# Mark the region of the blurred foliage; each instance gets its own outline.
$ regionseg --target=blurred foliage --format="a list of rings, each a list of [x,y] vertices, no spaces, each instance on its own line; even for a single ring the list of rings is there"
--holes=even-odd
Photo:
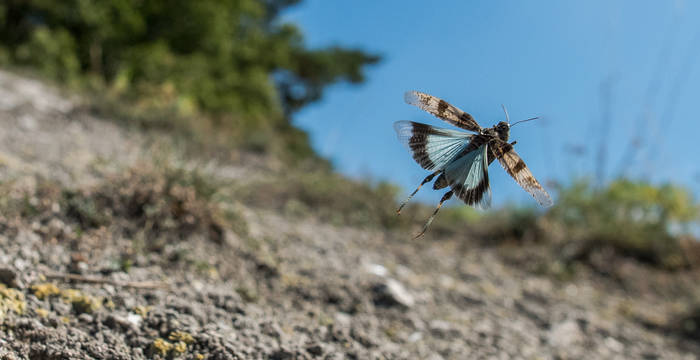
[[[459,234],[463,234],[474,228],[476,224],[486,219],[487,214],[468,206],[467,207],[460,201],[454,206],[450,206],[442,208],[432,224],[429,231],[437,236],[442,235]],[[415,222],[426,221],[435,209],[431,205],[409,204],[401,214],[404,214],[406,210],[412,211],[415,215]],[[411,215],[408,214],[402,216]]]
[[[693,235],[700,224],[700,205],[688,190],[673,184],[654,185],[647,182],[624,179],[615,180],[601,188],[582,178],[558,189],[559,194],[554,206],[543,213],[540,208],[508,206],[485,213],[480,213],[471,208],[460,205],[442,210],[430,231],[439,234],[467,237],[478,240],[483,245],[515,245],[521,249],[532,246],[551,250],[551,257],[539,259],[547,264],[530,264],[546,267],[555,263],[566,268],[577,262],[606,266],[611,264],[601,264],[618,256],[628,257],[659,268],[674,269],[700,266],[700,242]],[[417,205],[415,211],[421,214],[427,214],[428,205]]]
[[[39,232],[46,237],[67,240],[80,240],[83,234],[109,228],[128,238],[148,239],[143,250],[158,251],[175,240],[184,240],[196,234],[216,243],[222,243],[228,230],[242,235],[247,232],[246,222],[232,209],[223,206],[218,195],[221,185],[198,172],[169,166],[137,166],[117,175],[111,176],[94,186],[78,189],[71,189],[51,181],[39,181],[36,185],[24,186],[9,182],[0,182],[0,218],[19,217],[36,222]],[[65,223],[67,227],[56,225]]]
[[[673,269],[700,266],[700,243],[690,235],[700,219],[700,206],[685,188],[669,184],[655,185],[640,181],[619,179],[602,188],[596,188],[588,181],[580,180],[559,189],[558,199],[554,207],[543,213],[538,208],[509,206],[490,212],[482,213],[460,204],[442,210],[430,230],[433,237],[456,235],[479,240],[482,245],[544,245],[553,251],[551,259],[567,269],[573,261],[591,263],[599,260],[601,252],[627,257],[661,268]],[[386,183],[373,183],[347,179],[328,170],[297,170],[285,173],[284,177],[272,176],[267,180],[237,187],[232,196],[249,205],[279,209],[292,216],[312,215],[335,224],[373,226],[387,228],[418,229],[433,211],[432,205],[410,203],[398,217],[396,213],[398,188]]]
[[[160,168],[138,167],[118,176],[110,178],[99,187],[80,191],[64,190],[62,194],[62,206],[69,217],[80,225],[82,229],[89,229],[124,221],[123,227],[133,236],[136,232],[145,231],[149,239],[163,239],[171,242],[173,237],[184,238],[193,233],[203,234],[209,239],[219,243],[223,241],[224,230],[230,227],[231,221],[213,199],[217,188],[215,184],[197,172],[168,167]],[[151,244],[152,248],[160,244]]]
[[[641,261],[668,268],[676,268],[698,263],[688,246],[693,246],[688,240],[693,224],[697,225],[700,214],[700,207],[686,189],[672,184],[655,185],[642,181],[619,179],[600,189],[596,188],[587,181],[576,181],[569,187],[560,189],[558,201],[546,216],[548,220],[561,224],[568,238],[579,241],[581,245],[572,257],[587,256],[592,249],[607,246],[611,247],[620,254],[631,256]]]
[[[416,207],[407,208],[408,215],[396,216],[396,197],[398,193],[397,187],[385,182],[374,183],[367,181],[352,180],[335,173],[330,169],[311,165],[306,168],[291,169],[280,176],[270,176],[265,180],[238,186],[234,191],[233,197],[248,205],[281,210],[288,215],[301,217],[313,215],[324,221],[339,225],[372,226],[391,228],[407,224],[411,212],[415,211]]]
[[[311,102],[319,100],[328,85],[341,81],[360,83],[364,80],[363,66],[377,62],[379,58],[357,50],[334,47],[319,49],[306,49],[300,30],[294,25],[281,21],[280,13],[300,0],[154,0],[150,1],[132,0],[9,0],[0,4],[0,63],[30,67],[53,79],[127,102],[131,107],[145,113],[166,109],[180,115],[205,114],[216,125],[230,130],[237,144],[265,150],[265,143],[285,142],[284,150],[298,157],[313,155],[305,135],[291,126],[289,115]]]
[[[484,216],[480,231],[485,244],[506,244],[525,245],[539,242],[548,236],[542,228],[539,223],[541,215],[534,207],[519,207],[511,205],[489,213]]]
[[[683,313],[678,315],[671,324],[670,330],[677,331],[686,336],[690,339],[696,340],[696,341],[700,340],[700,304],[696,304],[687,311]]]

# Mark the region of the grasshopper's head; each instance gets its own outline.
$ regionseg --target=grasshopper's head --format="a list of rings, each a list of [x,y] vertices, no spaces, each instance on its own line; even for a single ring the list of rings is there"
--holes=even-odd
[[[519,123],[539,119],[539,117],[535,117],[523,120],[510,124],[509,116],[506,108],[503,104],[502,107],[506,117],[506,122],[501,121],[493,128],[496,133],[501,140],[507,141],[509,137],[509,132],[511,127]]]
[[[494,125],[494,129],[500,139],[504,141],[508,141],[510,128],[510,125],[506,122],[500,121],[495,127]]]

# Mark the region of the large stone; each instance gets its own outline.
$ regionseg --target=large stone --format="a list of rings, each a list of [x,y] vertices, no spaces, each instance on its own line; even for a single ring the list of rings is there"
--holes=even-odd
[[[386,281],[377,284],[372,288],[373,292],[374,304],[381,306],[403,306],[409,308],[415,304],[415,299],[401,283],[393,279],[386,279]]]

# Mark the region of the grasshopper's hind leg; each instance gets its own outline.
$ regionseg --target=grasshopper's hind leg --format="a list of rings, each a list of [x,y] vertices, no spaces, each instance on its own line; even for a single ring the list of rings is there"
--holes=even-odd
[[[407,203],[419,190],[423,185],[431,181],[440,171],[437,171],[427,176],[421,183],[409,196],[400,206],[397,211],[397,214],[400,214],[402,209]]]
[[[420,237],[425,233],[443,204],[443,203],[451,198],[453,194],[453,190],[451,190],[444,194],[435,210],[434,211],[427,221],[422,230],[419,234],[414,237],[414,239],[416,239]]]

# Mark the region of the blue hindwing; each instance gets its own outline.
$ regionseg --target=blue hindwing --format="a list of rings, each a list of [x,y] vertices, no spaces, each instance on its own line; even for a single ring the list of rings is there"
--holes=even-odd
[[[466,204],[481,209],[488,209],[491,205],[491,193],[488,175],[488,158],[487,153],[488,145],[484,144],[477,149],[461,156],[447,165],[444,171],[446,179],[456,196],[463,200]]]
[[[401,143],[408,147],[412,153],[414,160],[422,167],[427,170],[435,171],[444,169],[459,154],[467,147],[473,136],[464,132],[434,127],[426,124],[407,121],[399,121],[394,123],[394,127]]]

